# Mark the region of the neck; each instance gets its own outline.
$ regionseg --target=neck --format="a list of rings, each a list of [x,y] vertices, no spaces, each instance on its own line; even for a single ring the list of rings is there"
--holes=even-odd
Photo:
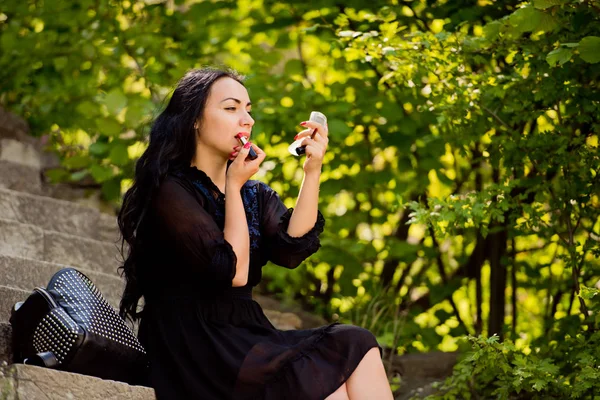
[[[205,172],[215,185],[220,189],[222,193],[225,193],[225,189],[227,168],[227,160],[222,158],[222,156],[213,152],[209,151],[208,152],[204,146],[201,149],[199,146],[196,150],[196,154],[190,165]]]

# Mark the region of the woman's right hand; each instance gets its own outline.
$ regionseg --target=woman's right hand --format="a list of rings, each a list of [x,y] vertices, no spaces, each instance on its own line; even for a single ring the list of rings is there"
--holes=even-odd
[[[254,160],[246,159],[249,152],[250,146],[246,147],[244,146],[240,148],[236,156],[234,151],[235,160],[230,165],[227,172],[227,184],[233,184],[236,189],[241,189],[248,179],[259,171],[259,168],[266,155],[259,147],[249,141],[247,144],[251,145],[258,157]]]

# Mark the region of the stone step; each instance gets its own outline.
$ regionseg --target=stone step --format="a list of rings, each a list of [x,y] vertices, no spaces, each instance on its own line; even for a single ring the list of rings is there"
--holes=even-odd
[[[100,240],[115,242],[118,238],[118,232],[116,218],[102,213],[95,209],[64,200],[60,200],[7,189],[0,187],[0,218],[37,226],[46,230],[53,231]]]
[[[43,229],[33,225],[0,218],[0,254],[44,261],[72,266],[76,268],[83,268],[87,270],[106,273],[117,277],[117,269],[120,264],[120,256],[116,244]]]
[[[42,159],[39,152],[32,143],[26,143],[14,138],[0,138],[0,187],[37,194],[42,194],[42,186],[41,173]],[[0,119],[5,114],[0,109]]]
[[[31,292],[35,287],[45,287],[52,276],[59,270],[69,266],[60,264],[34,260],[26,258],[4,255],[0,254],[0,285],[23,290]],[[97,287],[104,296],[112,305],[116,307],[122,294],[124,286],[124,280],[117,276],[109,275],[76,267],[76,269],[85,274]]]
[[[72,399],[99,400],[119,399],[128,400],[152,400],[156,398],[153,388],[129,385],[125,383],[109,380],[103,380],[95,377],[22,364],[15,364],[7,366],[3,366],[0,371],[0,399],[15,400],[25,399],[29,400]]]
[[[31,291],[23,290],[0,285],[0,322],[8,322],[10,317],[11,311],[12,306],[19,301],[23,301],[30,295]]]
[[[35,194],[42,194],[42,188],[40,170],[36,168],[25,165],[14,163],[10,161],[0,159],[0,187]]]
[[[12,342],[12,329],[11,325],[7,322],[0,322],[0,366],[5,362],[10,365],[13,361]]]

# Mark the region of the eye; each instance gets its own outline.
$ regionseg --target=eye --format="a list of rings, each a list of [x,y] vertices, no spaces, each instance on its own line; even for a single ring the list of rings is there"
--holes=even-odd
[[[228,108],[224,108],[227,110],[236,110],[236,107],[226,107]],[[252,111],[248,111],[248,114],[252,116],[252,114],[253,116]]]

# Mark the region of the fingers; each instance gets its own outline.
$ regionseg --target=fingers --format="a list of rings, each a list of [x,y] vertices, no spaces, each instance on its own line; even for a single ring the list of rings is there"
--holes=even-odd
[[[294,138],[295,141],[304,137],[310,137],[314,131],[314,129],[305,129],[297,134]]]
[[[236,146],[236,150],[234,150],[234,152],[230,154],[230,159],[234,159],[234,162],[244,162],[249,152],[250,147],[242,146]]]
[[[265,159],[266,155],[256,144],[252,143],[251,145],[257,155],[257,158],[253,160],[247,160],[246,163],[249,166],[258,168],[262,161]]]
[[[258,156],[257,160],[260,164],[266,157],[266,153],[261,149],[258,146],[254,145],[253,147]]]
[[[312,132],[315,130],[324,137],[327,138],[328,136],[328,129],[326,125],[324,126],[316,122],[312,121],[308,120],[310,121],[305,121],[300,124],[302,126],[309,129],[306,130]],[[301,132],[302,133],[306,131]],[[307,135],[309,134],[304,134]]]
[[[264,151],[257,146],[256,144],[252,143],[252,147],[258,156],[265,155]]]
[[[308,145],[312,143],[318,144],[319,145],[325,149],[327,148],[329,141],[328,137],[323,137],[320,133],[316,133],[314,137],[305,137],[304,142],[303,140],[302,145]]]
[[[321,142],[315,140],[310,138],[306,138],[301,144],[306,146],[306,152],[307,156],[311,157],[315,156],[319,158],[323,158],[327,148],[327,143]]]
[[[229,158],[230,160],[234,160],[237,156],[238,155],[241,148],[241,146],[234,146],[233,148],[233,152],[231,153],[230,154]]]
[[[250,151],[250,147],[246,149],[242,146],[236,146],[232,148],[234,150],[230,155],[229,159],[232,160],[237,159],[240,154],[246,154],[246,157],[239,157],[243,160],[246,160],[247,155]],[[256,162],[260,163],[266,156],[263,150],[259,148],[256,144],[249,142],[252,149],[254,150],[258,157],[254,160],[247,160],[247,162]]]

